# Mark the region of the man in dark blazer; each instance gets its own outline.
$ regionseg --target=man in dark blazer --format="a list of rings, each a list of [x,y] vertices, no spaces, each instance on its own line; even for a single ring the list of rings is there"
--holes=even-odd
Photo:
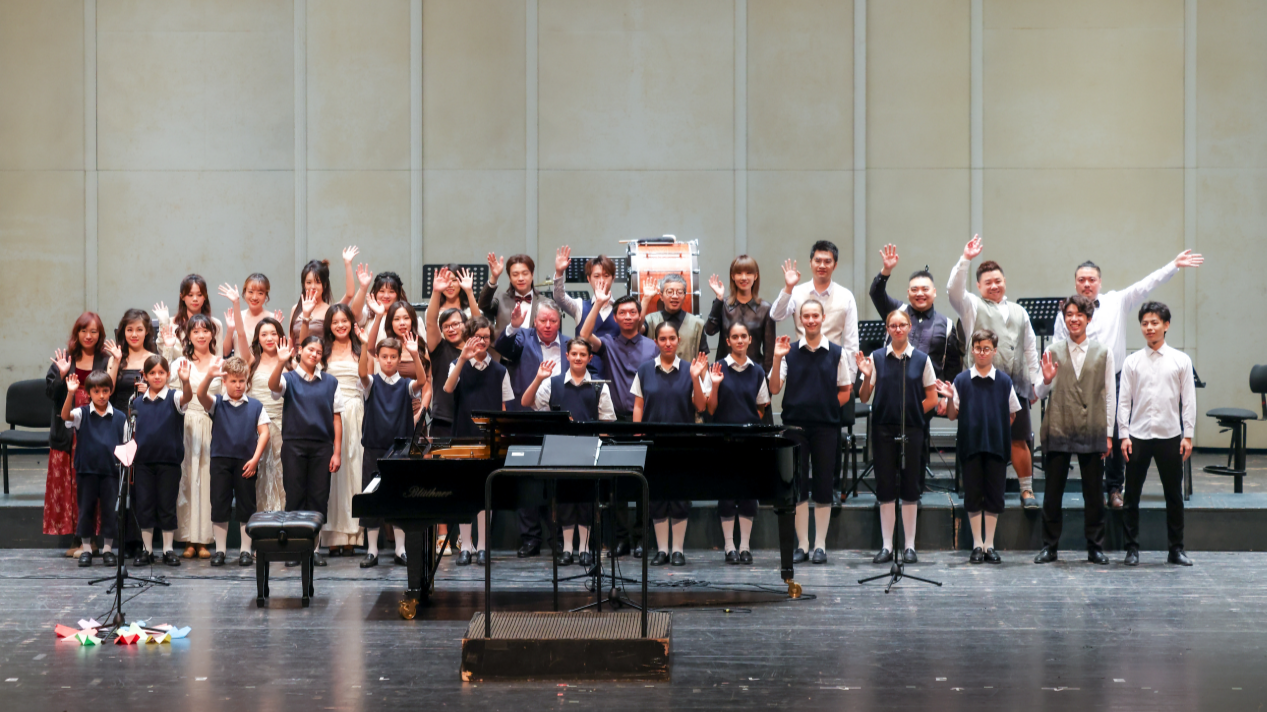
[[[501,258],[490,252],[487,256],[489,271],[489,282],[481,288],[477,301],[482,314],[494,322],[493,334],[501,334],[510,323],[512,313],[521,304],[528,304],[527,323],[534,324],[538,306],[542,297],[534,291],[535,263],[531,256],[524,254],[513,255],[508,258]],[[508,273],[510,288],[498,296],[497,292],[497,283],[503,271]]]

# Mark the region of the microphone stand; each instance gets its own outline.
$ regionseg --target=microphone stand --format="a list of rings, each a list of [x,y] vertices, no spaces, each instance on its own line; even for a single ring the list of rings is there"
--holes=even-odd
[[[906,386],[908,378],[906,372],[910,362],[909,358],[903,355],[897,355],[901,370],[900,385],[900,393],[901,397],[899,434],[894,439],[898,448],[898,477],[900,494],[900,480],[906,468],[906,447],[908,440],[906,418],[907,411],[906,392]],[[898,553],[895,546],[889,574],[881,574],[859,580],[859,585],[887,577],[891,578],[885,588],[885,593],[888,594],[894,585],[905,578],[941,587],[942,583],[904,573],[903,556]],[[895,521],[900,513],[900,509],[895,501]]]
[[[124,588],[142,588],[152,585],[171,586],[165,577],[150,578],[130,575],[126,569],[124,544],[126,539],[131,487],[134,479],[134,463],[126,466],[116,463],[120,474],[116,510],[116,541],[120,544],[116,562],[116,571],[114,575],[89,581],[88,586],[107,581],[113,582],[107,593],[113,592],[115,596],[113,607],[115,614],[110,624],[116,628],[125,625],[126,617],[122,609],[122,593]],[[135,438],[135,415],[133,404],[138,394],[134,392],[128,401],[128,412],[125,430],[125,443]],[[129,580],[137,583],[128,584]]]

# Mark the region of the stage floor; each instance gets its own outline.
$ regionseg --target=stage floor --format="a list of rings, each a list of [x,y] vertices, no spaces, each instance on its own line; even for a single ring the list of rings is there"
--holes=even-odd
[[[758,551],[754,567],[725,566],[717,553],[690,552],[688,567],[652,569],[652,605],[673,607],[672,683],[462,684],[458,676],[460,640],[473,609],[482,604],[482,569],[441,564],[437,606],[410,622],[398,619],[395,608],[404,586],[404,569],[388,565],[362,572],[354,559],[335,559],[317,574],[312,608],[299,608],[298,569],[274,568],[270,607],[256,609],[253,568],[212,568],[202,561],[162,570],[173,586],[149,589],[123,607],[132,618],[192,626],[190,637],[170,645],[86,648],[54,638],[53,625],[104,614],[111,604],[104,588],[85,586],[87,579],[108,573],[99,565],[85,570],[47,549],[0,551],[0,691],[9,709],[82,709],[119,706],[154,710],[513,709],[569,708],[614,710],[673,709],[957,709],[1134,710],[1257,709],[1267,697],[1267,595],[1260,584],[1267,572],[1267,554],[1194,552],[1195,568],[1169,567],[1162,552],[1144,552],[1142,566],[1127,570],[1116,553],[1108,568],[1088,564],[1072,550],[1056,565],[1032,565],[1033,552],[1006,552],[1003,566],[968,565],[966,552],[927,552],[910,573],[944,581],[942,588],[906,581],[886,596],[882,582],[859,586],[855,580],[888,570],[869,563],[872,552],[836,551],[828,565],[797,569],[807,599],[783,601],[774,552]],[[517,560],[509,553],[494,557],[495,592],[549,609],[549,559]],[[563,587],[570,600],[589,598],[577,582]],[[627,558],[624,573],[637,574],[637,559]]]

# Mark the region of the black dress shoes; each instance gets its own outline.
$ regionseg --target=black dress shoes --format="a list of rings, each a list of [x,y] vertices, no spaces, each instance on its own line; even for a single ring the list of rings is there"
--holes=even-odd
[[[658,551],[649,563],[652,566],[662,566],[668,564],[670,559],[667,552]]]
[[[751,565],[753,562],[753,558],[751,552],[747,550],[739,552],[739,563],[743,565]]]
[[[736,565],[738,564],[738,553],[733,550],[725,552],[725,564]]]
[[[1088,551],[1088,562],[1100,565],[1109,565],[1109,560],[1102,550]]]
[[[614,556],[619,557],[625,556],[630,554],[630,544],[626,541],[621,541],[616,546]]]
[[[319,567],[323,567],[327,566],[327,561],[325,557],[319,552],[314,552],[313,557],[313,565]]]
[[[486,567],[488,564],[488,556],[486,550],[479,550],[476,555],[475,559],[478,566]]]
[[[633,550],[633,556],[638,559],[642,558],[644,554],[644,550],[642,545],[637,545]]]
[[[827,556],[824,549],[820,548],[816,548],[813,553],[811,559],[811,563],[816,565],[825,564],[827,561]]]
[[[375,567],[378,565],[378,554],[367,554],[359,564],[359,567],[363,569]]]
[[[1033,563],[1040,564],[1055,562],[1058,558],[1058,554],[1057,549],[1048,546],[1044,546],[1035,558]]]
[[[180,566],[181,564],[180,557],[173,551],[164,551],[162,558],[163,565],[172,566]]]
[[[993,547],[990,547],[984,553],[985,561],[990,564],[1002,564],[1001,557]]]
[[[1177,549],[1170,552],[1168,559],[1168,563],[1177,565],[1188,566],[1192,566],[1194,562],[1190,559],[1182,549]]]
[[[903,554],[903,564],[913,564],[918,563],[918,558],[914,549],[910,548],[906,548]]]
[[[524,544],[518,549],[517,554],[518,558],[526,558],[539,556],[541,547],[540,543],[534,544]]]
[[[78,558],[78,567],[90,567],[92,563],[92,552],[82,552]]]
[[[793,564],[806,563],[809,557],[805,550],[798,547],[793,554],[792,560]]]
[[[555,558],[558,566],[569,566],[573,564],[573,554],[570,552],[560,552]]]
[[[1124,561],[1124,565],[1129,566],[1138,566],[1139,562],[1139,554],[1137,549],[1131,548],[1127,550],[1127,552]]]
[[[252,566],[255,562],[255,558],[251,551],[241,551],[238,562],[239,566],[243,567]]]
[[[472,560],[472,553],[468,550],[463,550],[458,553],[455,564],[459,566],[466,566],[471,564]]]
[[[210,565],[214,567],[220,567],[225,565],[226,561],[226,557],[224,551],[217,551],[211,556]]]
[[[154,555],[150,552],[142,550],[142,551],[138,553],[133,562],[133,567],[139,567],[148,566],[152,564],[154,560]]]
[[[595,562],[593,553],[589,551],[584,551],[579,554],[577,561],[580,566],[589,571]]]
[[[116,555],[113,551],[109,551],[102,554],[103,565],[109,567],[116,566],[118,562],[118,559]]]
[[[684,566],[686,563],[686,559],[683,552],[674,552],[671,556],[671,564],[674,566]]]
[[[970,555],[969,562],[971,564],[980,564],[985,562],[984,550],[981,547],[974,547]]]
[[[339,557],[343,555],[342,547],[330,546],[328,549],[329,553],[328,554],[329,557]]]
[[[893,552],[889,549],[883,548],[873,558],[872,563],[877,564],[890,563],[893,559]]]
[[[407,553],[402,553],[400,554],[393,554],[393,560],[394,564],[401,566],[408,566]]]

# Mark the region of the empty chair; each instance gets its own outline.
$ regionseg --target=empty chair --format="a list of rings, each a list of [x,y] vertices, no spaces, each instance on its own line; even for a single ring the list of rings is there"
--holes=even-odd
[[[7,390],[6,401],[6,421],[11,429],[0,432],[0,455],[3,461],[3,493],[9,495],[9,451],[10,447],[25,448],[49,448],[49,414],[51,407],[45,391],[45,379],[32,379],[12,383]],[[36,430],[16,430],[19,426]]]
[[[1215,418],[1222,432],[1232,432],[1227,465],[1210,465],[1203,468],[1206,473],[1234,477],[1234,493],[1243,493],[1243,478],[1246,473],[1246,449],[1247,421],[1258,420],[1258,415],[1253,411],[1240,408],[1216,408],[1207,412],[1207,416]],[[1267,365],[1255,365],[1251,370],[1249,381],[1251,391],[1260,395],[1262,401],[1263,417],[1267,420]]]

